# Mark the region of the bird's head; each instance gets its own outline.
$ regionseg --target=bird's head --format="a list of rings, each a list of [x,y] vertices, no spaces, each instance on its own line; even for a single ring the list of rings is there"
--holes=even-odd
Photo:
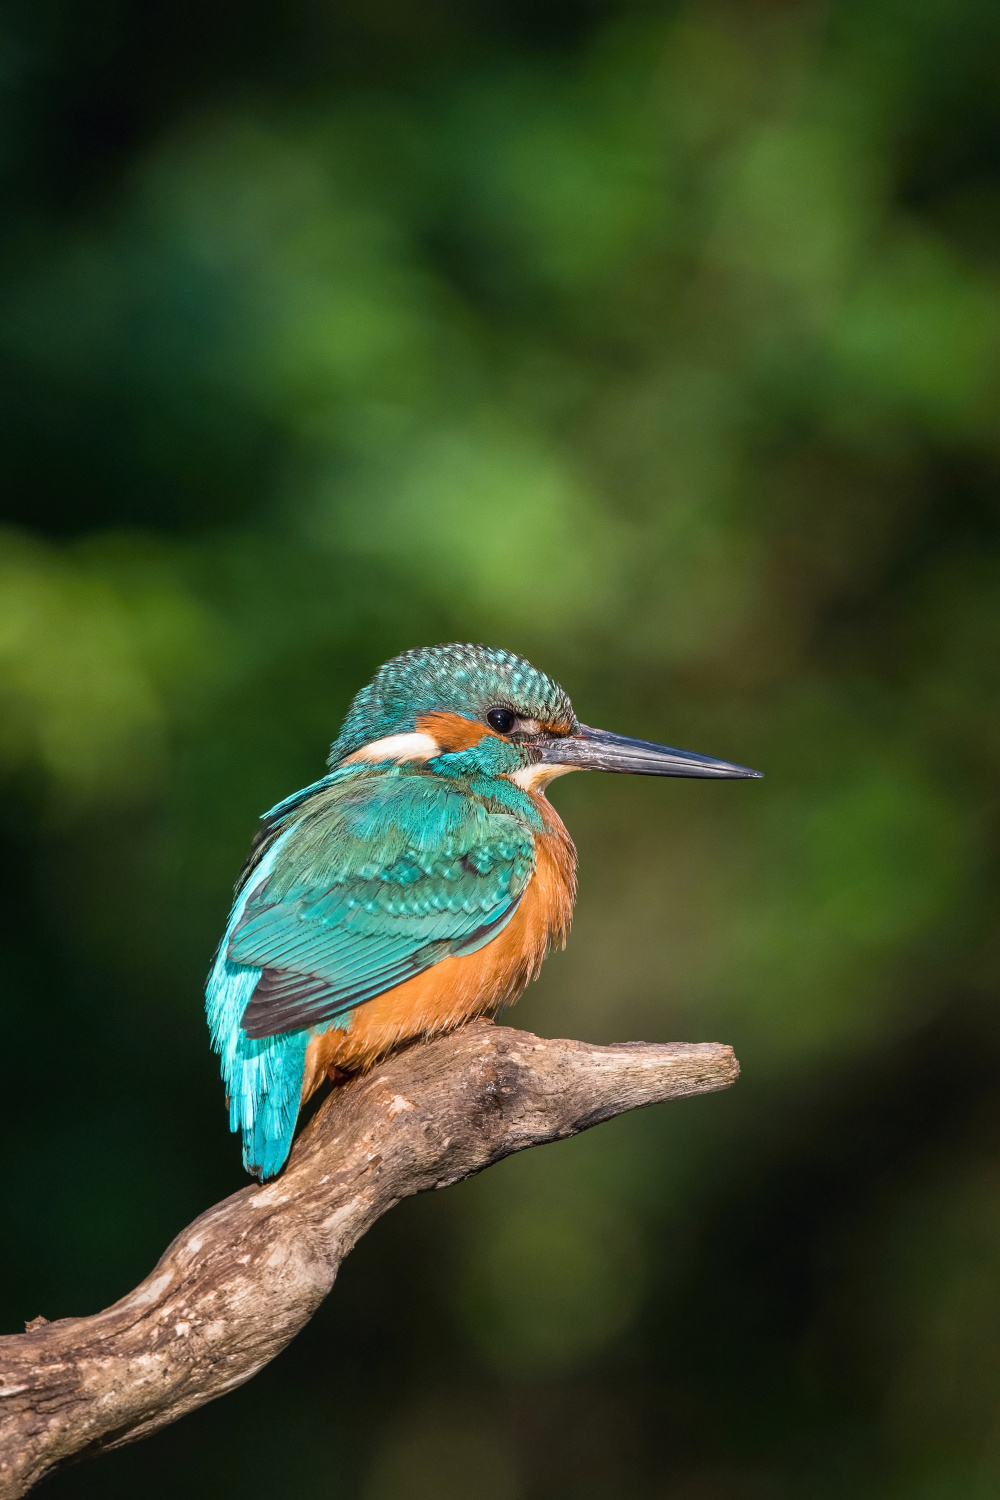
[[[514,653],[479,645],[452,644],[406,651],[381,667],[370,684],[357,694],[330,754],[331,769],[353,762],[434,762],[440,757],[473,752],[493,774],[504,774],[527,790],[540,790],[555,777],[578,769],[703,778],[758,778],[761,773],[721,760],[592,728],[578,722],[569,698],[559,684]]]

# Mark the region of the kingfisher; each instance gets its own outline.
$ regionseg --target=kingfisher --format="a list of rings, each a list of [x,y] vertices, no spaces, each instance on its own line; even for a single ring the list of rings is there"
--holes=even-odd
[[[242,1133],[244,1167],[261,1182],[276,1176],[287,1159],[301,1108],[323,1081],[366,1070],[395,1048],[454,1028],[475,1017],[493,1017],[519,997],[553,946],[565,946],[576,895],[576,847],[545,791],[552,779],[582,769],[682,777],[757,778],[761,773],[733,763],[588,727],[578,721],[563,687],[517,654],[480,645],[449,644],[406,651],[384,665],[354,699],[329,755],[327,775],[266,812],[236,886],[234,904],[207,982],[206,1007],[213,1048],[220,1057],[233,1131]]]

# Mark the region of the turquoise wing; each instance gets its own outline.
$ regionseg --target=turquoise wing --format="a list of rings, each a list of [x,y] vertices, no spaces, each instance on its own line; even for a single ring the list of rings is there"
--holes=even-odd
[[[258,882],[228,937],[228,963],[261,971],[239,1023],[247,1038],[261,1039],[328,1025],[346,1017],[354,1008],[449,956],[471,952],[489,942],[511,918],[535,868],[534,832],[511,812],[494,810],[460,786],[427,774],[384,775],[354,776],[328,787],[291,813],[270,873]]]

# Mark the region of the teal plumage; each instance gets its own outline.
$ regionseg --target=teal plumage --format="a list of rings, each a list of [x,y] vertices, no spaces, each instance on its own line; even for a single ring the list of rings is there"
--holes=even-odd
[[[270,809],[238,882],[236,898],[207,983],[205,1007],[229,1102],[231,1128],[242,1133],[244,1166],[263,1181],[278,1173],[289,1153],[301,1103],[330,1066],[366,1066],[398,1042],[495,1011],[518,995],[552,942],[565,938],[575,891],[575,853],[568,835],[542,793],[549,778],[580,766],[685,775],[754,775],[744,769],[579,726],[565,691],[522,658],[493,648],[451,645],[407,652],[385,665],[355,699],[330,753],[330,774]]]
[[[244,1168],[265,1180],[277,1173],[287,1156],[297,1120],[308,1034],[250,1039],[241,1027],[242,1016],[263,973],[261,968],[239,964],[230,958],[228,949],[233,930],[241,918],[250,895],[266,882],[282,849],[277,841],[238,895],[209,977],[206,992],[206,1008],[213,1048],[219,1054],[229,1105],[231,1130],[242,1132]]]
[[[272,875],[251,896],[229,939],[229,956],[235,963],[278,969],[290,982],[268,986],[265,1005],[251,1001],[242,1023],[252,1036],[263,1009],[271,1030],[327,1023],[451,953],[469,952],[489,941],[512,914],[534,868],[534,838],[542,824],[526,793],[515,794],[522,806],[501,811],[447,764],[460,757],[441,756],[426,771],[349,765],[289,816],[292,820]],[[511,769],[522,760],[511,746]]]

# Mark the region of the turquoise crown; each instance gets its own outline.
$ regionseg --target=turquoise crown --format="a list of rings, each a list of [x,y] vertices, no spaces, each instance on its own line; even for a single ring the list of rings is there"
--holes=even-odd
[[[524,717],[574,726],[576,720],[570,700],[561,686],[522,657],[502,649],[472,644],[453,643],[405,651],[382,666],[371,682],[356,695],[328,758],[331,767],[366,744],[393,734],[413,731],[416,719],[432,711],[452,712],[470,718],[482,718],[490,707],[506,707]]]

